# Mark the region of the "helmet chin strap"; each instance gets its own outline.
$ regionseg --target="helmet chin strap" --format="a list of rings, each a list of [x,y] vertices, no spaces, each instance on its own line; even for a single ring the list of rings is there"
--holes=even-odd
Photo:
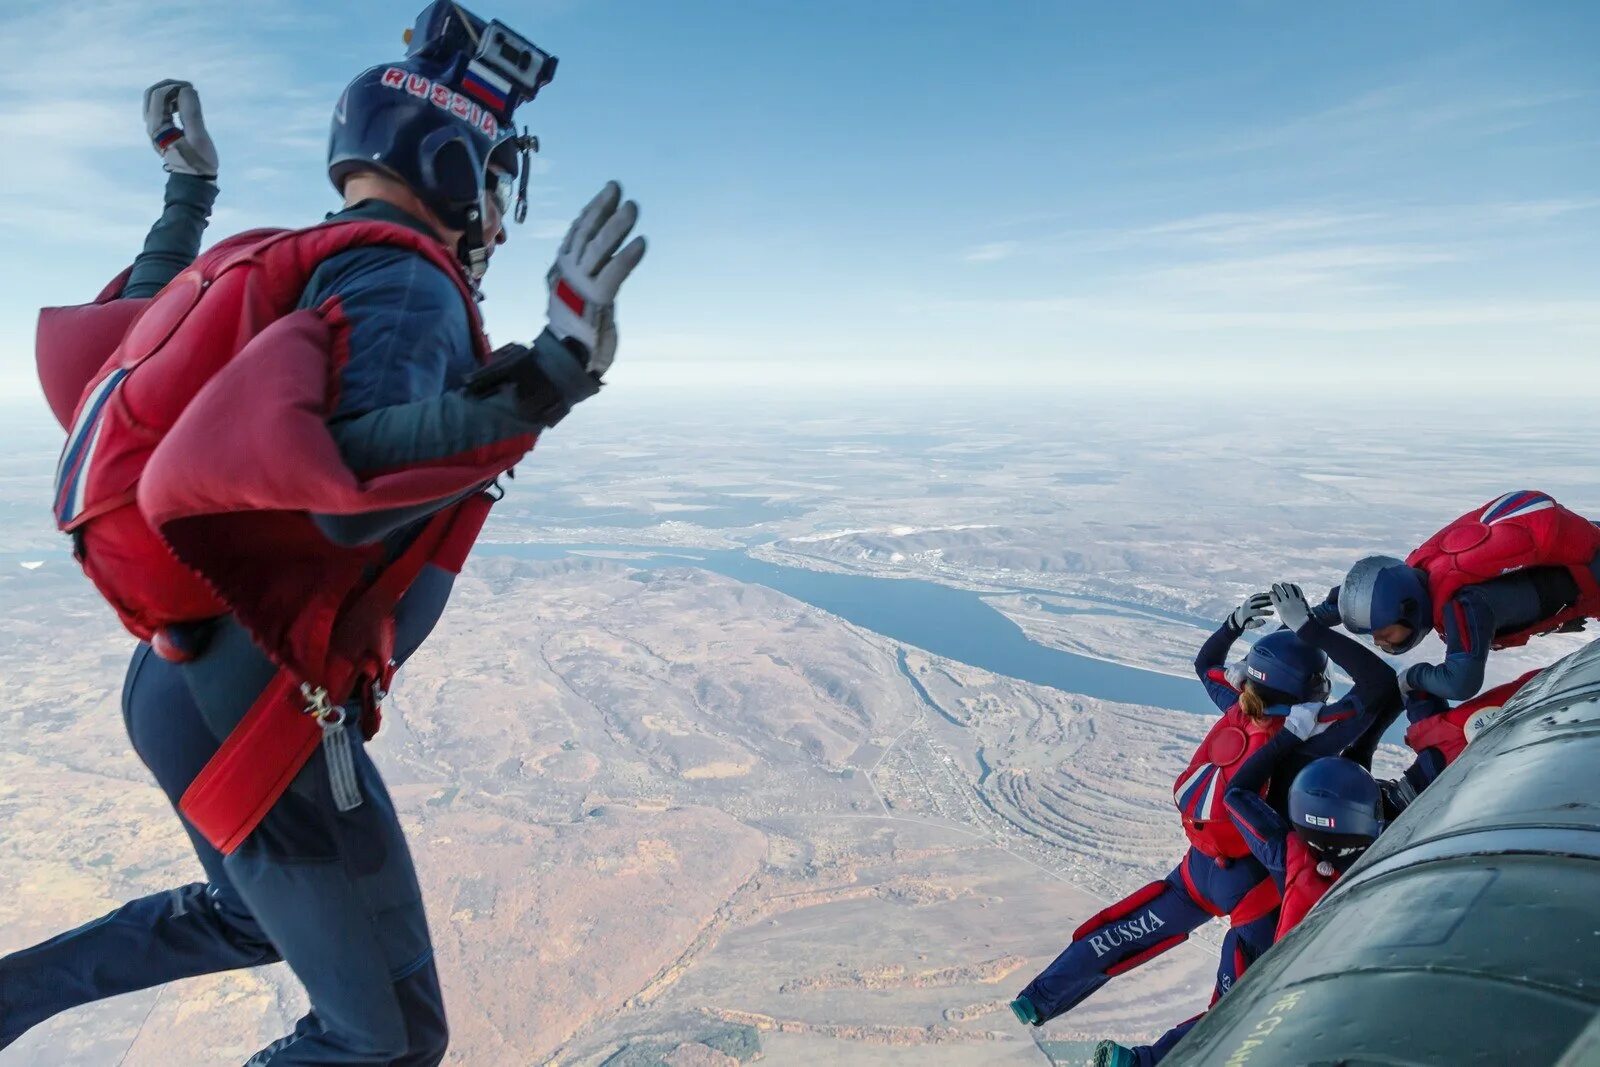
[[[457,248],[457,255],[466,270],[475,292],[487,270],[489,257],[489,252],[485,242],[481,207],[474,206],[467,211],[465,227]]]
[[[475,291],[486,273],[489,259],[489,251],[485,239],[481,200],[478,205],[468,209],[463,234],[458,244],[457,255],[466,269]],[[514,139],[519,161],[519,180],[512,217],[518,224],[525,221],[528,208],[527,193],[531,168],[531,155],[539,150],[538,138],[525,130]]]

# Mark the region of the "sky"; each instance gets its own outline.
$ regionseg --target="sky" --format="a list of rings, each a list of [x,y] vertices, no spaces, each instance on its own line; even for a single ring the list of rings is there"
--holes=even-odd
[[[1484,397],[1595,394],[1600,343],[1600,65],[1594,62],[1600,6],[1588,3],[1103,3],[712,0],[477,0],[474,11],[501,19],[561,58],[556,81],[517,116],[542,137],[529,220],[495,259],[484,312],[496,342],[532,337],[543,323],[545,269],[569,220],[607,177],[638,199],[651,251],[619,300],[620,353],[611,377],[618,392],[906,390],[929,386],[1038,394],[1104,387],[1123,395],[1206,386],[1242,393],[1414,395],[1424,407],[1431,389]],[[35,401],[31,331],[38,306],[86,301],[131,258],[159,209],[163,174],[142,128],[142,88],[168,75],[195,82],[221,155],[221,194],[209,240],[255,225],[309,225],[337,205],[323,169],[328,122],[341,86],[362,69],[399,56],[416,3],[174,0],[7,0],[0,27],[13,47],[0,75],[13,133],[0,195],[0,400]]]

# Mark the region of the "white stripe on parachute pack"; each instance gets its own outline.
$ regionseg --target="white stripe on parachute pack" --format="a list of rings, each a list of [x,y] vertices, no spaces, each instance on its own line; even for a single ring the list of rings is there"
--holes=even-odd
[[[1491,519],[1480,519],[1491,525],[1517,517],[1555,507],[1555,502],[1550,498],[1541,494],[1535,496],[1528,502],[1504,514]],[[1486,510],[1485,515],[1490,514],[1508,498],[1518,494],[1507,494]]]

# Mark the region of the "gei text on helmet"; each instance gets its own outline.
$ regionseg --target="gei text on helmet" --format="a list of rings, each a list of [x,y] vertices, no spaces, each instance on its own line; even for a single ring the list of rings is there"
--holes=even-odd
[[[384,72],[380,81],[384,87],[429,100],[437,107],[476,128],[493,140],[499,133],[498,121],[494,115],[447,85],[398,67],[389,67]]]

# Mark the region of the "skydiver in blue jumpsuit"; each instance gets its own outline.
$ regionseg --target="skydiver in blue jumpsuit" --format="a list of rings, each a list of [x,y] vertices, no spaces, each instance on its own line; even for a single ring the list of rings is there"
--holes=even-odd
[[[1408,698],[1418,692],[1457,702],[1473,698],[1483,687],[1487,661],[1497,635],[1520,631],[1550,617],[1559,607],[1577,602],[1581,591],[1568,570],[1561,567],[1530,567],[1461,588],[1441,611],[1445,657],[1441,663],[1414,663],[1400,673],[1401,691]],[[1397,655],[1415,646],[1431,630],[1426,582],[1415,570],[1387,557],[1371,557],[1358,563],[1351,573],[1358,591],[1352,592],[1352,580],[1332,588],[1324,601],[1313,609],[1314,617],[1325,626],[1344,625],[1356,633],[1370,633],[1382,650]],[[1599,557],[1590,567],[1600,577]]]
[[[185,822],[206,879],[133,901],[84,926],[0,959],[0,1049],[43,1020],[76,1005],[189,977],[286,960],[307,989],[312,1008],[291,1033],[258,1052],[246,1065],[365,1064],[423,1067],[442,1061],[449,1033],[420,889],[402,829],[379,773],[352,729],[352,754],[362,802],[351,811],[336,802],[320,748],[241,848],[225,857]],[[303,294],[302,308],[338,297],[349,323],[349,351],[330,428],[348,466],[357,471],[419,461],[546,429],[549,407],[525,411],[519,390],[508,388],[486,395],[463,387],[477,364],[464,304],[453,281],[417,254],[391,247],[358,247],[324,261]],[[188,631],[192,662],[174,664],[141,643],[127,671],[122,709],[131,742],[174,806],[276,670],[239,624],[227,615]],[[642,237],[621,248],[638,210],[611,182],[574,223],[551,275],[551,324],[523,354],[558,391],[566,410],[594,394],[617,349],[612,314],[616,290],[645,252]],[[176,82],[152,86],[151,137],[169,172],[165,212],[152,230],[122,296],[152,296],[195,257],[216,190],[217,161],[193,88]],[[453,241],[429,216],[425,190],[409,185],[386,163],[416,146],[388,140],[340,146],[337,123],[331,153],[377,162],[335,170],[346,207],[331,218],[374,218],[408,226],[433,239]],[[395,660],[403,663],[433,629],[451,592],[453,574],[430,565],[395,608]],[[433,506],[357,516],[316,517],[328,539],[346,545],[383,543],[396,554],[442,501]],[[594,275],[576,279],[572,257],[590,235],[621,233]],[[557,279],[585,287],[588,315],[579,319],[553,298]],[[505,239],[499,198],[485,197],[484,241],[489,252]],[[348,129],[392,136],[397,123],[351,122]],[[389,97],[361,102],[352,91],[340,110],[388,106]],[[491,171],[486,181],[504,195],[512,176]],[[410,117],[397,127],[420,137]]]

